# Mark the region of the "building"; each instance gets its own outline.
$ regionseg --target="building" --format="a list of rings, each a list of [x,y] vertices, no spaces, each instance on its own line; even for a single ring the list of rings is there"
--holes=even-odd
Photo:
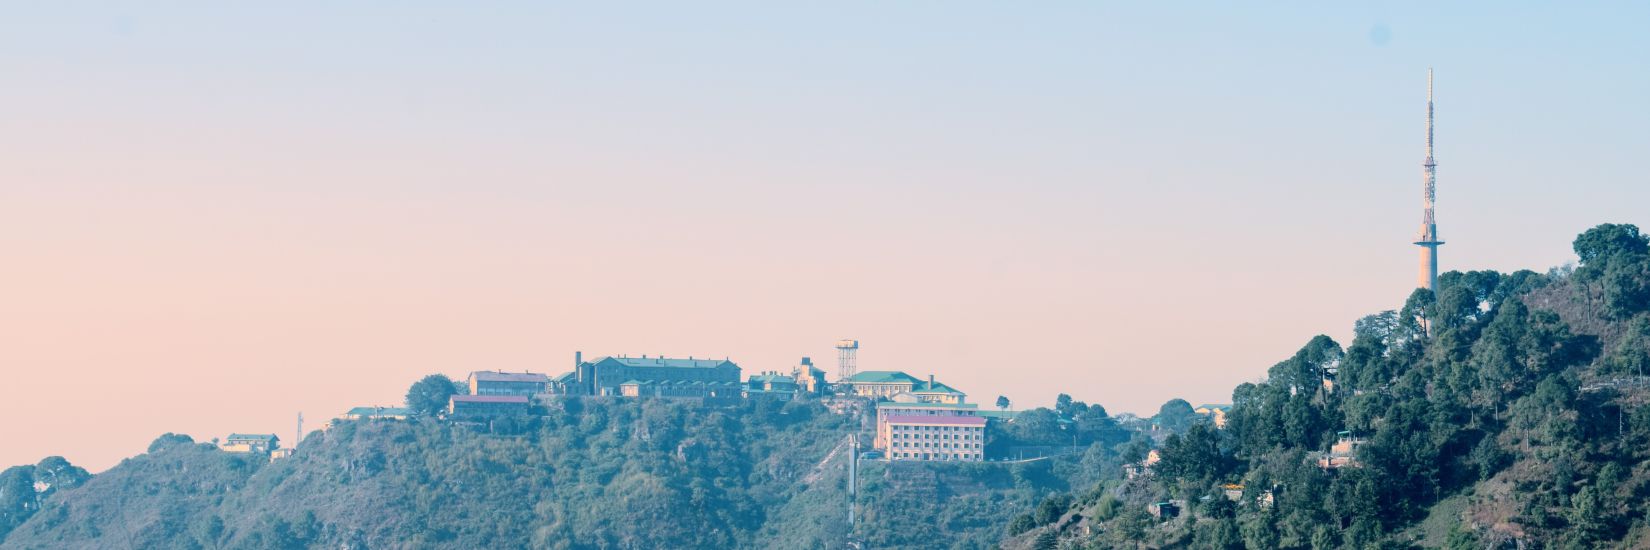
[[[560,395],[565,395],[577,390],[578,386],[577,375],[577,370],[573,370],[559,375],[551,379],[548,389],[549,393]]]
[[[828,386],[825,380],[825,371],[816,367],[809,357],[802,357],[799,366],[793,368],[792,375],[798,385],[799,391],[815,395],[823,395],[826,391]]]
[[[220,449],[227,452],[248,453],[266,453],[279,448],[279,440],[275,434],[248,434],[232,433],[218,445]]]
[[[364,406],[362,407],[355,407],[343,414],[341,418],[349,420],[384,419],[404,420],[411,416],[411,410],[406,408],[392,407]]]
[[[981,417],[976,404],[956,404],[884,401],[876,403],[876,419],[877,433],[873,443],[874,448],[888,454],[892,451],[894,440],[893,427],[889,419],[896,417],[920,417],[924,416],[941,417]]]
[[[917,401],[943,403],[963,403],[967,394],[935,381],[932,375],[925,381],[900,371],[861,371],[846,379],[838,380],[834,385],[840,393],[875,399],[888,399],[900,394],[909,394],[915,397]]]
[[[796,396],[800,388],[794,375],[783,375],[775,371],[769,371],[761,374],[751,376],[747,382],[744,393],[745,397],[750,398],[766,397],[789,401]]]
[[[1123,469],[1126,479],[1132,480],[1138,478],[1151,476],[1153,473],[1153,468],[1161,459],[1160,453],[1155,449],[1151,449],[1143,459],[1137,462],[1123,465]]]
[[[270,452],[270,460],[271,462],[292,456],[294,452],[294,449],[288,448],[279,448]]]
[[[549,392],[550,379],[547,375],[529,372],[511,373],[500,371],[475,371],[468,376],[468,386],[470,395],[510,395],[528,397]]]
[[[1345,467],[1355,467],[1359,465],[1356,456],[1357,449],[1365,443],[1364,439],[1353,437],[1350,431],[1342,431],[1337,433],[1338,439],[1331,447],[1329,452],[1318,457],[1317,464],[1323,469],[1337,469]]]
[[[453,395],[450,399],[448,412],[451,417],[479,417],[523,415],[528,412],[529,398],[525,396],[513,395]]]
[[[983,461],[984,455],[986,418],[976,416],[921,415],[889,415],[879,422],[879,438],[885,430],[888,443],[886,454],[887,460],[960,461]]]
[[[644,357],[604,357],[586,362],[580,361],[576,370],[574,383],[565,393],[580,395],[605,396],[624,396],[626,390],[620,386],[629,385],[632,396],[693,397],[738,397],[743,394],[739,366],[728,359],[716,360],[712,359]]]
[[[929,375],[928,381],[915,383],[908,393],[920,402],[957,404],[965,402],[966,394],[944,384],[936,382],[933,375]]]
[[[1203,404],[1195,408],[1194,412],[1209,418],[1216,428],[1224,428],[1227,422],[1227,415],[1231,408],[1231,404]]]

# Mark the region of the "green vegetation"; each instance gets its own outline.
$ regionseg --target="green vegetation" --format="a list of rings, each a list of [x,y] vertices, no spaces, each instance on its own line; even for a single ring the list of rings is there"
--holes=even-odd
[[[672,400],[573,398],[556,401],[533,416],[499,418],[487,423],[455,423],[435,419],[339,421],[327,431],[310,433],[296,455],[269,463],[266,455],[227,453],[172,433],[157,438],[148,451],[71,490],[30,501],[33,514],[2,542],[5,548],[114,547],[157,548],[708,548],[837,548],[845,543],[847,434],[869,438],[861,417],[835,416],[815,401],[754,400],[724,407]],[[1095,445],[1083,453],[1025,463],[861,463],[860,527],[851,535],[873,547],[991,548],[1003,537],[1010,518],[1032,508],[1044,497],[1095,483],[1097,473],[1116,469],[1115,455]],[[1103,408],[1067,402],[1068,411],[1083,414],[1084,441],[1104,433]],[[1061,440],[1065,423],[1051,422],[1045,435],[1033,430],[1013,430],[1025,438]]]
[[[435,418],[443,415],[449,402],[450,397],[458,392],[456,384],[445,375],[437,374],[432,374],[421,379],[412,385],[409,389],[405,399],[407,408],[415,414]]]
[[[39,511],[46,500],[58,491],[72,489],[85,483],[91,476],[86,470],[71,464],[61,456],[51,456],[32,466],[16,466],[0,472],[0,540]]]
[[[467,423],[440,420],[441,405],[457,388],[446,376],[428,376],[409,388],[407,404],[422,413],[412,421],[344,421],[308,436],[297,455],[271,463],[265,455],[229,454],[181,435],[163,434],[143,453],[94,478],[58,457],[0,472],[0,545],[9,548],[110,547],[158,548],[451,547],[564,548],[824,548],[856,539],[868,547],[1035,548],[1329,548],[1642,547],[1650,542],[1650,240],[1631,225],[1603,225],[1577,237],[1575,270],[1445,273],[1436,294],[1417,290],[1402,307],[1358,319],[1350,346],[1320,335],[1268,370],[1266,380],[1235,387],[1224,428],[1217,428],[1180,399],[1167,401],[1150,423],[1110,417],[1104,408],[1060,395],[1053,409],[1035,409],[987,426],[987,456],[1051,456],[1034,460],[990,463],[865,463],[860,473],[859,524],[850,534],[845,527],[847,435],[868,436],[865,417],[832,415],[816,402],[759,399],[721,406],[673,400],[566,398],[522,416]],[[1144,473],[1138,467],[1155,447],[1159,461]]]
[[[1516,546],[1583,548],[1649,544],[1650,482],[1650,377],[1650,242],[1631,225],[1602,225],[1575,239],[1580,268],[1547,274],[1482,271],[1443,274],[1437,294],[1416,290],[1401,309],[1359,319],[1350,347],[1320,335],[1268,371],[1267,380],[1235,388],[1226,430],[1196,423],[1163,439],[1154,475],[1085,492],[1058,513],[1087,517],[1087,528],[1028,530],[1028,537],[1059,529],[1064,544],[1080,547],[1305,548],[1404,548],[1422,544],[1461,548]],[[1132,512],[1158,500],[1190,503],[1179,517],[1158,519]],[[1322,468],[1334,443],[1345,439],[1355,450],[1344,467]],[[1127,511],[1100,513],[1100,498],[1119,500]],[[1170,402],[1159,417],[1182,418],[1181,403]],[[1009,546],[1036,547],[1043,539],[1011,538]]]

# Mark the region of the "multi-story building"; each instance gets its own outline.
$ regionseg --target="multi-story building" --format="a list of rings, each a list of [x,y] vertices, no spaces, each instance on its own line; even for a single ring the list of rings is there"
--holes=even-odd
[[[984,459],[985,431],[986,418],[976,416],[914,415],[890,415],[879,423],[879,434],[886,430],[888,446],[885,452],[888,460],[965,461],[980,461]]]
[[[468,376],[468,386],[470,395],[511,395],[529,397],[547,392],[551,380],[544,374],[527,372],[513,373],[498,371],[474,371]]]
[[[947,417],[978,417],[980,412],[975,404],[956,404],[913,402],[884,401],[876,403],[876,417],[877,433],[873,443],[874,448],[886,452],[891,450],[893,427],[888,420],[893,417],[919,417],[924,416]]]
[[[575,383],[565,391],[570,394],[604,396],[717,397],[738,397],[743,393],[738,365],[726,359],[718,360],[711,359],[644,357],[604,357],[586,362],[581,361],[575,372]]]
[[[900,371],[861,371],[846,379],[835,382],[837,389],[846,394],[875,399],[890,398],[900,394],[912,394],[918,401],[941,403],[963,403],[967,395],[944,384],[936,382],[931,374],[925,381]]]
[[[795,377],[790,375],[783,375],[775,371],[769,371],[761,374],[751,375],[747,381],[744,393],[747,398],[767,397],[785,400],[792,400],[800,390]]]
[[[809,357],[802,357],[798,367],[793,369],[792,376],[798,385],[799,391],[815,395],[823,395],[828,387],[825,379],[825,371],[816,367]]]
[[[227,452],[250,453],[263,453],[272,451],[279,447],[278,438],[275,434],[246,434],[232,433],[218,445],[220,449]]]
[[[529,397],[517,395],[453,395],[450,399],[448,412],[451,417],[480,417],[518,415],[527,413],[529,406]]]

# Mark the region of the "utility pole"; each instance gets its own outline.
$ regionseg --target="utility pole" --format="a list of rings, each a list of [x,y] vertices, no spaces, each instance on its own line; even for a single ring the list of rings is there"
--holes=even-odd
[[[857,499],[857,474],[858,444],[856,435],[851,434],[848,436],[851,450],[849,457],[848,480],[848,530],[851,538],[854,529],[855,517],[855,506]]]

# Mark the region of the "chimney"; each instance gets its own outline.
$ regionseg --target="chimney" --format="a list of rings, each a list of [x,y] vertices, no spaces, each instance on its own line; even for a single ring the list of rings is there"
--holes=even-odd
[[[930,374],[928,378],[928,389],[931,390],[934,388],[934,382],[935,378],[933,374]]]
[[[582,358],[582,351],[575,351],[575,368],[576,368],[583,363]]]

